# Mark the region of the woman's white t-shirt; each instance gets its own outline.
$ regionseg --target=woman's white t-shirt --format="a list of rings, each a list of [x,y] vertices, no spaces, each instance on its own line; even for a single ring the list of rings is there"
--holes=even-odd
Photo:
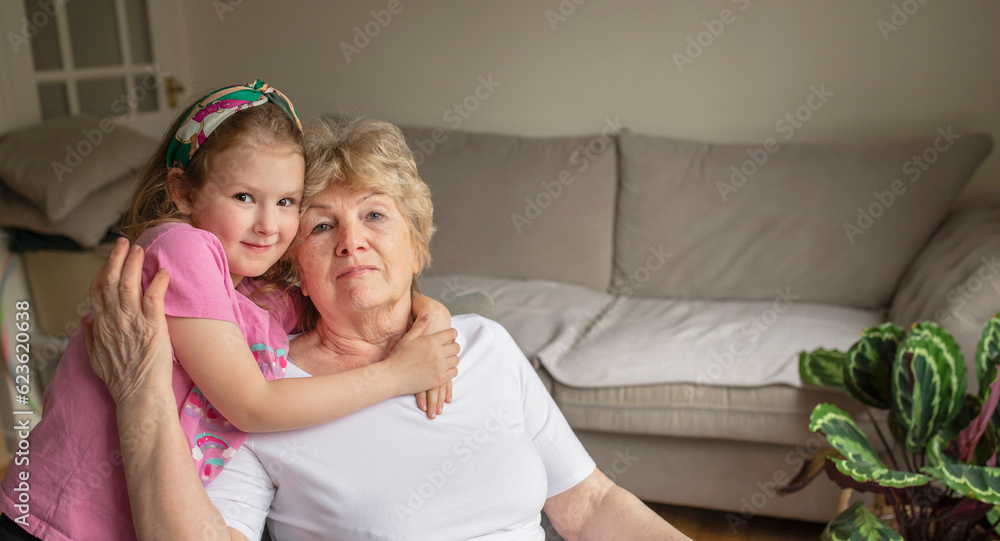
[[[575,486],[593,472],[596,466],[572,431],[526,358],[503,327],[488,319],[470,314],[452,318],[461,348],[459,374],[454,380],[453,402],[433,421],[416,407],[413,395],[396,397],[330,423],[309,429],[252,435],[223,472],[208,488],[209,495],[230,525],[251,539],[259,539],[266,519],[274,540],[387,540],[391,539],[438,540],[543,540],[539,513],[546,499]],[[290,363],[286,377],[309,377],[305,372]],[[365,379],[361,377],[351,392],[365,393]]]

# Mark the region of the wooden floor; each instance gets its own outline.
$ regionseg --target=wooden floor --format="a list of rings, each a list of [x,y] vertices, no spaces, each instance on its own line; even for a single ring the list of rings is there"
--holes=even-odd
[[[758,516],[747,520],[744,525],[741,521],[730,525],[729,518],[739,519],[738,515],[727,517],[728,514],[724,512],[650,503],[650,507],[678,529],[695,541],[718,541],[741,540],[770,541],[797,541],[818,540],[825,525],[816,523],[784,520]]]

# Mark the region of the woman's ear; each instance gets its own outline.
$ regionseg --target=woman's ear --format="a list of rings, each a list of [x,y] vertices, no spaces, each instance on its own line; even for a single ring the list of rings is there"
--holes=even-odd
[[[167,181],[168,189],[172,200],[180,212],[185,215],[191,215],[194,208],[193,194],[185,177],[183,169],[177,167],[173,167],[168,170]]]

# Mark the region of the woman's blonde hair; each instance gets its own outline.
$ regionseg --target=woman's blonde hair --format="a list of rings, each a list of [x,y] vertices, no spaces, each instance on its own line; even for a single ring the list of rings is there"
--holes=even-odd
[[[306,176],[306,192],[303,198],[304,209],[315,195],[333,186],[353,191],[372,190],[392,197],[408,227],[416,254],[418,274],[430,267],[431,259],[429,244],[435,229],[433,223],[433,208],[430,189],[420,177],[413,157],[399,128],[387,122],[361,118],[344,120],[331,116],[324,116],[305,126]],[[305,302],[302,319],[302,329],[308,329],[315,325],[318,315],[310,302]],[[414,291],[417,285],[414,276]],[[294,253],[294,246],[288,253]]]

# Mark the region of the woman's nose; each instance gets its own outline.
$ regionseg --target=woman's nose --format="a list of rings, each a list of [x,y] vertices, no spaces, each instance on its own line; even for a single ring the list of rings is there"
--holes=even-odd
[[[340,255],[350,255],[359,250],[365,249],[364,241],[362,233],[358,224],[354,222],[345,220],[338,225],[338,232],[336,253]]]

